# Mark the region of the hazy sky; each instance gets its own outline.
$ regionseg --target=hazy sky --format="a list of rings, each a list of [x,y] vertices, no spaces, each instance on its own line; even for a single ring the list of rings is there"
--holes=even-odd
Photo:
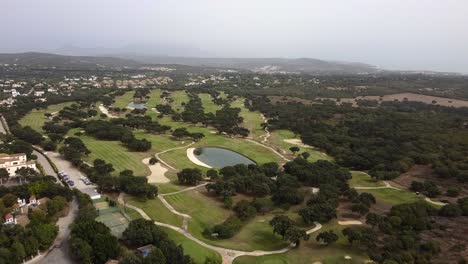
[[[420,69],[468,72],[468,0],[259,0],[36,0],[0,0],[0,52],[41,51],[95,53],[115,53],[125,51],[141,53],[177,56],[236,57],[307,57],[331,60],[367,62],[385,68],[402,69]],[[71,47],[87,48],[89,50],[79,50]]]

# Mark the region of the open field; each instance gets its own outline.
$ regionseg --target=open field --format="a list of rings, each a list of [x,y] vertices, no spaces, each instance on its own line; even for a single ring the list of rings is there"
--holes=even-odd
[[[138,207],[144,210],[153,220],[161,222],[170,224],[174,226],[180,227],[182,224],[182,217],[174,214],[167,209],[158,198],[148,200],[144,202],[138,200],[137,198],[132,197],[128,199],[128,204]]]
[[[297,139],[299,138],[292,131],[288,130],[275,130],[271,131],[271,135],[268,141],[277,151],[283,154],[288,154],[292,156],[292,152],[288,149],[294,146],[298,146],[300,150],[299,153],[306,152],[310,153],[309,161],[313,162],[319,160],[333,160],[333,158],[325,153],[317,149],[313,148],[306,147],[302,147],[298,145],[287,142],[284,140]]]
[[[345,237],[341,234],[341,230],[345,227],[337,224],[335,220],[327,224],[324,224],[322,229],[318,232],[312,234],[309,240],[310,241],[302,242],[299,248],[293,249],[286,253],[262,256],[261,257],[243,256],[235,259],[233,263],[238,264],[302,264],[319,262],[325,264],[349,264],[356,263],[363,264],[368,258],[360,253],[356,250],[350,247]],[[315,238],[319,233],[328,230],[332,230],[339,236],[339,240],[334,244],[327,247],[319,244],[315,241]],[[351,260],[346,260],[344,256],[350,256]]]
[[[367,173],[356,171],[352,171],[352,179],[348,181],[348,182],[351,187],[382,187],[386,185],[382,182],[373,180]]]
[[[265,131],[262,129],[261,124],[265,122],[264,121],[262,117],[260,112],[256,111],[252,112],[247,109],[244,105],[244,99],[242,98],[238,98],[238,99],[234,101],[231,103],[231,107],[236,107],[241,109],[241,111],[240,116],[243,117],[244,121],[243,126],[250,130],[250,136],[254,139],[259,140],[260,138],[259,137],[265,134]]]
[[[213,97],[209,94],[205,93],[200,93],[202,94],[198,94],[202,102],[205,112],[206,113],[214,113],[218,110],[221,109],[221,106],[217,105],[212,101]]]
[[[37,110],[35,109],[29,112],[29,113],[19,120],[20,125],[25,126],[29,126],[33,129],[39,132],[43,132],[42,127],[47,120],[49,120],[45,117],[44,113],[50,113],[57,112],[61,110],[66,106],[73,104],[72,102],[66,102],[68,103],[63,103],[54,105],[50,105],[47,109],[43,109]]]
[[[175,101],[171,103],[173,109],[178,112],[182,112],[184,110],[184,106],[182,105],[189,101],[189,98],[186,92],[185,91],[177,90],[179,91],[175,91],[169,96]]]
[[[151,90],[150,94],[147,96],[151,97],[147,100],[146,105],[148,108],[152,108],[159,104],[161,104],[161,100],[160,96],[162,93],[160,89],[153,89],[155,90]]]
[[[271,217],[259,216],[253,219],[249,222],[231,239],[219,240],[211,240],[204,237],[202,233],[205,228],[213,226],[222,222],[233,213],[229,210],[224,208],[224,204],[212,197],[207,196],[204,189],[199,189],[164,197],[178,211],[191,215],[192,217],[189,223],[189,231],[196,237],[210,244],[222,247],[248,251],[257,250],[276,250],[288,245],[282,241],[280,236],[274,235],[271,226],[267,223]]]
[[[161,227],[175,243],[182,246],[184,250],[184,253],[191,256],[197,264],[204,264],[207,257],[218,260],[220,264],[221,256],[216,252],[212,250],[206,248],[187,238],[181,234],[171,229],[167,228]]]
[[[118,96],[113,100],[115,101],[112,107],[125,108],[127,107],[129,103],[133,101],[133,96],[135,92],[133,91],[129,91],[124,94],[125,95],[119,96]]]

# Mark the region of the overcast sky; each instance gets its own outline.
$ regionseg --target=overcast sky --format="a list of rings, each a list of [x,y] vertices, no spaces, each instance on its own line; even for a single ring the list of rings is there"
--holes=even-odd
[[[468,0],[462,0],[229,0],[6,0],[0,0],[0,52],[44,51],[68,53],[105,53],[132,52],[176,56],[219,57],[308,57],[329,60],[365,62],[385,68],[468,72]]]

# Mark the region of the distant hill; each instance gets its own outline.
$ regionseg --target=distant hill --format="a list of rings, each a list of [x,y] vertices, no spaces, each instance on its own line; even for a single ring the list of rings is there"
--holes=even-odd
[[[0,64],[14,64],[32,66],[55,67],[76,67],[80,68],[101,66],[102,67],[133,67],[141,65],[141,64],[133,60],[120,58],[110,57],[79,56],[70,56],[45,53],[29,52],[28,53],[2,54],[0,52]]]
[[[143,63],[158,64],[179,64],[193,66],[199,66],[229,69],[248,70],[265,73],[289,72],[306,73],[331,74],[345,73],[349,74],[372,73],[379,71],[375,66],[362,63],[334,62],[308,58],[291,59],[279,58],[206,58],[184,57],[145,56],[131,55],[115,55],[121,57],[135,60]]]

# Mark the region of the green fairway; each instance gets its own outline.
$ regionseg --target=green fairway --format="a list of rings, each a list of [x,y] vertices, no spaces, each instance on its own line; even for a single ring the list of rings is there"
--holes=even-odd
[[[129,103],[133,101],[133,95],[136,93],[133,91],[129,91],[124,94],[125,95],[119,96],[118,96],[114,99],[115,101],[112,107],[125,108],[127,107]]]
[[[348,181],[349,185],[352,187],[381,187],[386,185],[382,182],[373,180],[367,173],[363,172],[355,171],[351,171],[352,175],[352,179]]]
[[[388,204],[393,205],[391,206],[406,203],[410,203],[423,200],[424,198],[423,196],[419,196],[414,193],[411,192],[406,190],[398,190],[390,188],[384,188],[382,189],[377,189],[363,190],[361,191],[369,193],[373,195],[374,195],[376,199]]]
[[[184,104],[189,101],[189,98],[186,92],[184,91],[182,91],[178,90],[180,91],[175,91],[169,96],[175,101],[171,103],[173,109],[178,112],[182,112],[184,109],[183,103]]]
[[[285,140],[298,138],[292,131],[288,130],[275,130],[271,131],[271,135],[268,141],[271,144],[281,153],[285,154],[292,155],[289,149],[294,146],[298,146],[300,150],[299,153],[306,152],[310,153],[309,161],[313,162],[319,160],[333,160],[333,158],[329,156],[325,153],[317,149],[308,147],[302,147],[295,144],[289,143],[285,141]]]
[[[213,97],[209,94],[205,93],[200,93],[202,94],[198,94],[202,102],[204,109],[205,113],[214,113],[218,110],[221,109],[221,106],[217,105],[212,101]]]
[[[66,106],[73,104],[73,102],[66,102],[68,103],[63,103],[54,105],[50,105],[47,109],[42,109],[38,110],[34,109],[31,111],[29,113],[19,120],[19,124],[23,126],[29,126],[33,129],[39,132],[43,132],[42,127],[44,124],[48,119],[49,118],[45,117],[45,113],[52,113],[57,112],[61,110]]]
[[[325,224],[321,230],[313,233],[308,241],[301,243],[300,247],[281,254],[268,255],[259,257],[245,256],[236,258],[233,263],[238,264],[301,264],[318,262],[326,264],[359,263],[364,263],[369,259],[357,250],[350,247],[344,236],[342,235],[341,230],[345,227],[338,225],[334,220],[331,223]],[[315,238],[319,233],[328,230],[332,230],[339,236],[339,240],[335,243],[329,246],[324,246],[317,243]],[[346,260],[344,256],[350,256],[351,260]]]
[[[249,222],[231,239],[219,240],[212,240],[205,238],[202,234],[205,228],[211,227],[224,221],[232,212],[224,207],[222,203],[216,199],[205,195],[200,191],[194,190],[186,192],[167,196],[164,198],[177,210],[192,216],[189,226],[189,230],[194,236],[207,243],[222,247],[248,251],[257,250],[274,250],[282,248],[288,245],[282,241],[280,236],[274,235],[271,227],[268,223],[270,217],[259,216]]]
[[[148,175],[150,171],[147,166],[142,163],[142,159],[149,156],[149,153],[143,152],[131,152],[118,141],[102,141],[90,136],[83,135],[79,137],[91,152],[91,154],[84,159],[91,164],[96,159],[102,159],[109,163],[113,164],[115,170],[113,174],[116,175],[121,171],[127,169],[134,171],[135,175],[144,176]],[[78,130],[74,129],[69,132],[71,136]]]
[[[167,209],[158,198],[148,200],[144,202],[139,201],[138,198],[130,197],[128,203],[141,209],[144,210],[147,215],[152,219],[156,221],[165,223],[170,224],[174,226],[181,227],[183,219],[182,217],[174,214]]]
[[[154,108],[156,105],[161,104],[162,101],[160,97],[162,93],[160,89],[153,89],[155,90],[151,90],[150,94],[147,96],[151,97],[147,100],[146,105],[149,108]]]
[[[244,118],[243,126],[250,130],[250,136],[252,136],[252,138],[256,140],[261,140],[260,136],[264,135],[265,131],[262,129],[261,124],[265,122],[264,121],[262,117],[260,112],[256,111],[249,111],[244,105],[244,100],[243,98],[239,98],[231,103],[231,107],[234,107],[242,109],[241,110],[240,116]]]
[[[194,259],[195,263],[200,264],[204,264],[207,257],[217,260],[221,264],[221,258],[220,254],[214,251],[202,246],[191,240],[187,238],[181,234],[169,228],[161,227],[175,243],[182,246],[185,254],[190,255]]]

